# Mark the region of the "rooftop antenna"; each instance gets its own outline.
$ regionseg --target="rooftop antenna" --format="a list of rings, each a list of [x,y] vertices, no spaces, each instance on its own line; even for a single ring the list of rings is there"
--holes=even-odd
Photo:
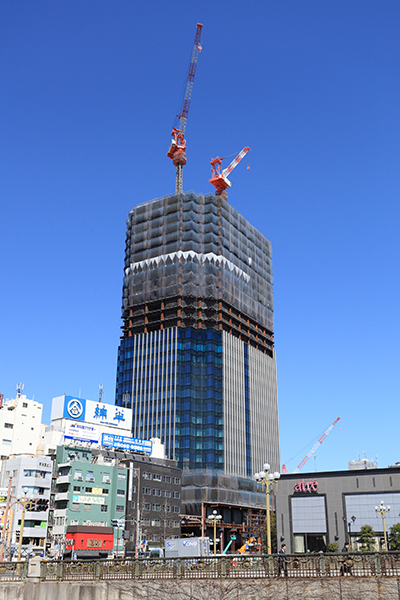
[[[18,399],[21,395],[21,391],[22,392],[24,388],[24,384],[22,383],[18,383],[16,387],[17,391],[17,397]]]
[[[99,403],[103,402],[102,401],[103,389],[103,384],[100,384],[99,387]]]

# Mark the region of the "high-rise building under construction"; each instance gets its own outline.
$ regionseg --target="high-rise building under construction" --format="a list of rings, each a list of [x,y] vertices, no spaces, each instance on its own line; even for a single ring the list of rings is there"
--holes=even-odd
[[[219,196],[187,192],[170,195],[138,205],[130,211],[127,226],[123,291],[123,331],[118,356],[116,404],[133,408],[133,437],[140,438],[160,437],[166,448],[167,456],[178,460],[180,465],[195,470],[214,469],[235,477],[248,477],[261,470],[267,460],[274,471],[280,469],[276,365],[273,338],[273,286],[270,242],[235,209]]]

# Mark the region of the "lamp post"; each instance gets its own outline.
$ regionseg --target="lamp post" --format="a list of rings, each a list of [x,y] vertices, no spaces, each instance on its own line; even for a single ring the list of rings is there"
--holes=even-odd
[[[213,510],[213,514],[208,517],[210,523],[213,525],[214,529],[214,557],[216,554],[216,531],[217,523],[221,521],[222,520],[222,516],[217,514],[217,510]]]
[[[355,520],[356,522],[356,517],[353,515],[348,521],[348,523],[346,517],[343,517],[343,519],[346,524],[347,521],[348,529],[349,543],[350,551],[352,548],[352,544],[351,529],[352,523],[354,526]]]
[[[280,472],[269,473],[270,466],[267,462],[264,465],[264,470],[258,473],[256,473],[254,477],[258,485],[259,482],[265,488],[266,498],[266,507],[267,529],[267,553],[271,554],[272,549],[271,544],[271,533],[270,510],[270,488],[274,489],[273,488],[275,484],[277,489],[277,484],[280,477]]]
[[[375,505],[375,508],[376,514],[380,513],[382,518],[383,528],[384,533],[385,547],[386,551],[388,551],[388,546],[386,529],[385,522],[385,514],[390,512],[391,507],[389,506],[384,506],[384,504],[383,500],[382,500],[379,507]]]

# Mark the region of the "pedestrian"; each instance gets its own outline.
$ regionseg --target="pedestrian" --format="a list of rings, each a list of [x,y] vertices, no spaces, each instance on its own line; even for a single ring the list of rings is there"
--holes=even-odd
[[[286,545],[287,544],[283,543],[280,550],[279,550],[278,554],[281,555],[278,559],[278,576],[280,576],[282,571],[283,571],[285,577],[287,577],[287,564],[286,559],[283,555],[287,554],[286,553]]]
[[[350,560],[347,558],[343,558],[342,564],[341,567],[341,576],[344,576],[345,572],[351,574],[351,566],[347,564],[346,563]],[[349,553],[349,544],[346,540],[343,547],[341,552],[345,554]]]

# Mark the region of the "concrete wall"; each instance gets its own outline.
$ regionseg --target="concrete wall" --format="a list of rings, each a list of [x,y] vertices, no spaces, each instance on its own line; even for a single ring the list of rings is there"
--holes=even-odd
[[[173,581],[165,580],[152,581],[66,582],[40,582],[36,581],[18,582],[2,582],[0,586],[0,600],[164,600],[172,597],[176,600],[313,600],[394,600],[400,600],[400,580],[396,578],[360,578],[317,579],[288,579],[220,580]]]

